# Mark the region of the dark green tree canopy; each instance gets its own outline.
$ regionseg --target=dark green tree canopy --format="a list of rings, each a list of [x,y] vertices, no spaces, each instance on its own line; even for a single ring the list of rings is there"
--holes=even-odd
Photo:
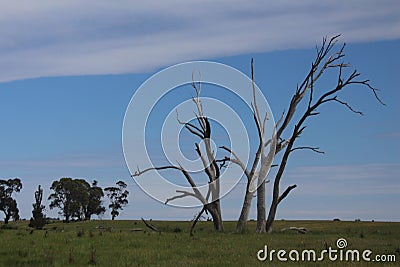
[[[104,195],[102,188],[97,185],[97,181],[95,180],[94,180],[91,187],[89,189],[89,194],[88,205],[86,206],[85,213],[85,219],[90,220],[91,216],[94,215],[99,215],[104,213],[105,212],[105,208],[102,204],[102,199]]]
[[[91,215],[96,214],[98,215],[104,212],[104,207],[101,206],[101,199],[104,195],[101,188],[97,186],[97,182],[95,180],[92,187],[85,179],[60,178],[62,179],[53,182],[50,189],[54,191],[47,199],[51,200],[50,209],[56,208],[60,208],[60,214],[64,216],[66,221],[68,222],[72,219],[80,220],[89,219]]]
[[[45,216],[43,212],[45,208],[45,207],[42,203],[43,194],[43,190],[39,184],[37,191],[35,191],[35,203],[32,204],[33,208],[32,213],[33,217],[31,217],[29,226],[38,229],[42,229],[46,222]]]
[[[6,225],[12,217],[15,221],[19,219],[19,209],[18,209],[16,200],[13,197],[13,193],[19,193],[22,188],[22,183],[20,179],[18,178],[13,178],[15,179],[1,180],[0,181],[0,211],[4,211],[5,217],[4,221]]]
[[[126,189],[127,186],[125,182],[121,181],[119,181],[115,184],[119,187],[108,187],[103,190],[105,191],[107,196],[110,200],[109,208],[111,209],[111,213],[112,219],[113,221],[119,214],[119,210],[123,210],[123,207],[127,205],[128,201],[127,196],[128,198],[129,193]]]

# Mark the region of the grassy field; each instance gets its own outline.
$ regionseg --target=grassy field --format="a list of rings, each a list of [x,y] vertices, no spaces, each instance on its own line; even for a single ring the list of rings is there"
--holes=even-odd
[[[277,221],[275,225],[275,232],[269,235],[258,235],[250,231],[243,234],[234,233],[235,222],[225,222],[225,233],[213,233],[211,222],[198,222],[194,238],[189,236],[190,222],[153,221],[152,224],[162,230],[161,234],[151,231],[140,221],[95,221],[68,223],[56,222],[46,225],[46,229],[33,231],[27,226],[28,222],[11,223],[6,227],[2,226],[0,230],[0,266],[87,266],[91,265],[102,266],[283,266],[287,265],[300,266],[400,266],[400,255],[394,251],[400,247],[400,223],[372,222],[310,221]],[[371,259],[380,254],[387,255],[391,254],[396,255],[397,262],[393,263],[329,261],[327,255],[324,262],[279,262],[275,255],[273,262],[267,261],[262,262],[257,259],[257,252],[267,245],[269,250],[273,249],[278,250],[283,249],[288,252],[293,249],[300,251],[312,249],[317,251],[317,258],[321,250],[330,246],[337,250],[336,243],[338,238],[346,238],[348,245],[346,249],[356,249],[362,251],[368,249],[372,250]],[[305,227],[310,231],[306,234],[302,234],[292,231],[281,232],[279,229],[293,227]],[[255,229],[254,222],[249,222],[248,229]]]

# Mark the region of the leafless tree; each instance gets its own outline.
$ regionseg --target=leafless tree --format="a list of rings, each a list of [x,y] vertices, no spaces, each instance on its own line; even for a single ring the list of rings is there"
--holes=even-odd
[[[246,189],[241,211],[237,224],[236,229],[237,232],[242,232],[244,229],[249,216],[249,214],[253,197],[256,190],[264,192],[260,194],[257,193],[258,204],[257,207],[257,229],[261,229],[260,233],[265,229],[265,183],[267,183],[266,177],[272,164],[277,143],[276,130],[276,126],[271,136],[267,136],[266,129],[266,124],[269,119],[268,113],[261,114],[257,103],[256,92],[256,88],[254,80],[254,62],[252,58],[251,64],[253,101],[251,104],[252,111],[255,124],[256,124],[258,136],[258,148],[256,152],[255,157],[249,169],[242,161],[235,152],[225,146],[220,147],[230,153],[230,157],[226,156],[221,162],[228,161],[239,166],[242,170],[246,178]]]
[[[353,112],[362,115],[360,111],[353,109],[351,105],[339,98],[339,93],[352,85],[362,85],[369,89],[380,103],[384,104],[377,95],[378,90],[370,85],[369,80],[358,80],[360,73],[355,70],[347,75],[343,71],[351,65],[343,62],[345,43],[338,50],[334,49],[338,41],[339,35],[328,39],[324,37],[321,48],[317,48],[317,55],[308,73],[302,83],[297,87],[289,105],[288,111],[278,120],[270,137],[265,136],[265,129],[268,118],[267,114],[260,114],[255,93],[254,67],[252,59],[251,68],[253,91],[253,98],[252,108],[254,121],[257,127],[258,135],[258,148],[250,170],[232,150],[226,147],[221,147],[231,154],[223,159],[241,167],[247,179],[247,183],[244,200],[237,224],[237,232],[243,231],[248,218],[252,200],[254,195],[254,184],[257,178],[257,222],[256,233],[271,232],[278,206],[297,185],[290,185],[281,193],[280,184],[290,154],[295,151],[307,149],[317,153],[324,153],[318,147],[304,146],[294,147],[295,142],[301,135],[306,127],[304,123],[309,118],[318,115],[318,108],[327,103],[334,102],[343,105]],[[268,218],[266,218],[266,194],[265,185],[268,181],[266,176],[274,158],[274,156],[283,151],[273,182],[273,191],[271,205],[269,211]],[[330,90],[316,89],[316,83],[325,73],[337,71],[336,82]],[[301,110],[299,104],[306,101],[305,109]],[[288,138],[282,138],[286,131],[290,133]],[[293,131],[288,130],[289,125],[294,125]],[[293,121],[295,117],[300,119]]]
[[[196,152],[200,158],[204,168],[204,171],[208,178],[208,191],[205,197],[198,188],[190,173],[182,167],[179,163],[176,165],[170,165],[158,167],[152,167],[141,171],[137,170],[132,176],[139,176],[147,171],[172,169],[181,172],[191,187],[193,192],[177,190],[178,195],[169,198],[165,201],[166,205],[169,202],[179,198],[190,196],[198,199],[202,203],[203,207],[193,222],[190,232],[192,236],[194,227],[201,216],[204,212],[209,213],[212,217],[215,231],[224,231],[220,205],[220,180],[220,167],[214,157],[211,145],[211,127],[208,118],[204,115],[200,96],[201,90],[201,81],[196,83],[193,78],[192,86],[196,93],[196,97],[191,97],[197,108],[196,119],[197,125],[190,122],[180,122],[177,111],[177,121],[181,124],[192,134],[200,139],[204,144],[205,148],[205,152],[200,149],[199,143],[195,143],[196,148]]]
[[[277,128],[276,137],[278,141],[276,145],[275,154],[283,151],[283,155],[278,166],[280,166],[275,176],[273,186],[272,200],[268,216],[266,222],[266,232],[271,232],[278,206],[281,202],[297,185],[288,186],[282,193],[280,190],[280,183],[289,158],[292,152],[299,150],[310,150],[317,153],[323,153],[318,147],[306,146],[295,146],[295,142],[299,138],[306,128],[305,123],[309,118],[320,114],[318,110],[320,107],[328,103],[337,103],[343,105],[352,112],[362,115],[363,113],[354,109],[351,105],[339,97],[340,93],[346,89],[351,89],[353,85],[361,85],[372,92],[374,96],[379,103],[384,104],[377,95],[377,89],[372,87],[369,80],[359,80],[360,73],[356,70],[349,72],[344,70],[351,65],[343,61],[345,56],[344,52],[345,44],[341,45],[339,49],[335,49],[340,34],[329,39],[324,38],[321,47],[317,49],[316,57],[307,75],[300,85],[298,85],[290,102],[288,110],[281,125]],[[336,77],[334,84],[330,89],[317,88],[317,83],[324,74],[329,72],[333,73]],[[284,132],[289,132],[289,138],[283,138]],[[303,110],[301,110],[299,104],[303,102],[305,103]],[[292,131],[288,130],[288,125],[294,125]],[[293,122],[293,117],[299,117],[297,121]],[[262,190],[257,193],[265,195]]]

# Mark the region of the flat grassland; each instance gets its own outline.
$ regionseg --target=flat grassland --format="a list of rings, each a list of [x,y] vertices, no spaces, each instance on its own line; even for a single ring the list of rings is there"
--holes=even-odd
[[[248,232],[241,234],[234,233],[235,222],[225,222],[225,233],[216,233],[212,231],[212,222],[199,222],[193,237],[189,235],[190,222],[152,221],[151,223],[161,230],[161,234],[152,231],[140,221],[125,221],[92,220],[92,221],[67,223],[55,222],[46,225],[44,230],[32,230],[27,226],[28,222],[23,221],[0,227],[0,266],[175,266],[283,266],[287,265],[298,266],[400,266],[400,255],[395,251],[400,249],[400,223],[382,222],[307,221],[276,221],[273,234],[254,234],[255,222],[248,222]],[[326,253],[323,261],[311,262],[301,260],[302,250],[315,250],[318,258],[322,250],[330,247],[337,250],[336,241],[340,238],[346,238],[347,246],[344,250],[357,250],[361,253],[368,249],[372,251],[370,258],[374,260],[376,255],[395,255],[397,262],[366,262],[360,258],[360,262],[330,261]],[[286,259],[292,249],[300,252],[300,262],[294,262],[289,259],[285,262],[279,262],[275,252],[272,263],[269,259],[262,262],[257,259],[257,252],[267,245],[269,250],[287,250]],[[290,227],[306,227],[309,231],[306,235],[289,230],[283,232],[279,230]]]

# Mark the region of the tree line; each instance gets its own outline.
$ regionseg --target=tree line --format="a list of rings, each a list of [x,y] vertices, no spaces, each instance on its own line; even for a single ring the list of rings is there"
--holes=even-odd
[[[64,222],[90,220],[93,215],[100,215],[105,213],[106,209],[103,205],[103,198],[107,195],[112,221],[119,215],[121,210],[128,204],[128,197],[129,193],[126,183],[122,181],[118,181],[115,186],[101,188],[95,179],[91,184],[83,179],[75,179],[66,177],[52,182],[50,189],[52,192],[47,199],[50,200],[49,209],[59,209],[59,214],[65,218]],[[0,209],[4,214],[4,223],[7,224],[11,219],[16,221],[20,219],[17,202],[14,197],[15,193],[19,193],[22,188],[22,184],[21,179],[16,178],[5,180],[0,180]],[[40,229],[45,225],[47,219],[44,213],[45,207],[42,203],[43,195],[43,188],[39,185],[34,194],[35,202],[32,204],[33,208],[29,226]]]

